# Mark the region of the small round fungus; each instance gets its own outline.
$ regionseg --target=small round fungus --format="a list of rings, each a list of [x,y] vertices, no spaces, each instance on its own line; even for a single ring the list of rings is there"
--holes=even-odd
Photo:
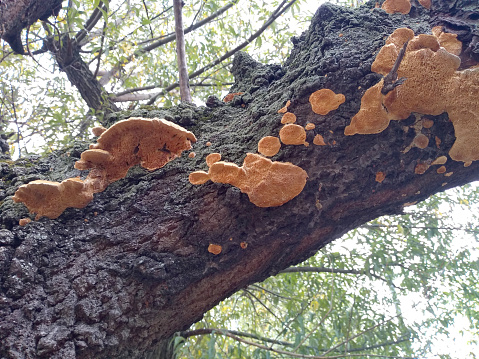
[[[244,94],[244,92],[238,92],[236,93],[230,93],[225,96],[223,100],[226,104],[227,103],[233,100],[234,97],[237,96]]]
[[[313,123],[307,123],[305,127],[305,130],[311,130],[315,129],[315,124]]]
[[[415,173],[418,174],[424,174],[427,170],[429,167],[429,165],[427,163],[423,162],[418,162],[416,166],[415,167]]]
[[[468,166],[472,165],[472,161],[468,161],[464,163],[464,167],[470,167]]]
[[[208,147],[209,147],[213,144],[209,141],[207,141],[205,145]]]
[[[248,245],[247,242],[242,242],[241,241],[240,246],[242,249],[246,249]]]
[[[441,174],[446,172],[446,167],[444,166],[442,166],[440,167],[435,171],[439,174]]]
[[[279,110],[278,109],[278,113],[286,113],[288,108],[291,103],[291,102],[292,101],[288,100],[285,106]]]
[[[411,6],[410,0],[386,0],[381,7],[381,8],[389,14],[400,13],[404,14],[408,14],[410,12]]]
[[[215,163],[221,160],[221,154],[219,153],[212,153],[206,156],[206,163],[208,167],[210,167]]]
[[[207,172],[203,171],[196,171],[189,174],[189,182],[194,185],[198,185],[206,183],[210,178]]]
[[[19,224],[20,226],[24,226],[31,222],[31,219],[27,217],[28,218],[23,218],[19,220]]]
[[[212,253],[212,254],[216,255],[220,254],[222,250],[222,246],[217,244],[209,244],[208,248],[208,252]]]
[[[332,90],[328,89],[322,89],[314,92],[310,95],[309,101],[312,107],[312,111],[317,114],[324,115],[328,114],[330,111],[335,110],[343,103],[345,102],[345,96],[341,94],[335,94]]]
[[[279,135],[282,143],[288,145],[304,145],[306,142],[306,131],[302,126],[293,124],[287,124],[280,130]]]
[[[437,158],[430,164],[433,165],[442,165],[446,163],[447,161],[447,157],[445,156],[441,156]]]
[[[188,158],[195,158],[196,157],[196,153],[195,152],[191,152],[188,154]]]
[[[321,146],[325,146],[326,144],[323,137],[319,134],[315,135],[315,136],[313,140],[313,144]]]
[[[429,129],[430,128],[434,125],[434,121],[430,119],[425,118],[425,119],[422,120],[422,124],[423,128]]]
[[[431,1],[433,0],[418,0],[421,5],[427,9],[430,9],[431,7]]]
[[[258,152],[265,156],[270,157],[276,155],[279,151],[281,147],[281,144],[279,138],[272,136],[266,136],[261,139],[258,143]]]
[[[375,181],[381,183],[383,182],[386,176],[384,172],[377,172],[376,175]]]
[[[413,143],[417,148],[424,149],[428,146],[429,142],[429,141],[428,137],[423,134],[419,134],[414,138]]]
[[[282,125],[283,124],[287,124],[294,123],[296,122],[296,115],[295,115],[292,113],[288,112],[284,114],[281,120]]]

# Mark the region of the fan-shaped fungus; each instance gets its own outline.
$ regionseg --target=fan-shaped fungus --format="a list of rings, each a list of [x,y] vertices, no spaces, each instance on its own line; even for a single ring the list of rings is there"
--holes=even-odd
[[[16,202],[23,202],[32,213],[37,213],[36,219],[45,216],[52,219],[56,218],[68,207],[83,208],[92,200],[93,194],[104,190],[108,184],[124,177],[130,167],[139,164],[149,170],[161,168],[168,162],[181,155],[182,151],[190,149],[191,143],[196,141],[195,135],[185,129],[171,122],[161,119],[130,118],[116,123],[107,130],[102,132],[95,145],[90,145],[90,149],[83,152],[80,160],[75,163],[75,168],[82,170],[91,170],[84,182],[78,178],[70,178],[60,183],[47,181],[34,181],[20,187],[12,198]]]
[[[316,134],[313,140],[313,144],[323,146],[327,145],[326,144],[324,140],[323,136],[319,135],[321,134]]]
[[[388,125],[390,120],[406,119],[413,112],[429,115],[437,115],[447,112],[455,130],[456,140],[449,152],[450,157],[454,160],[463,162],[479,160],[479,103],[476,98],[479,91],[479,68],[472,68],[458,71],[460,64],[460,58],[440,46],[436,37],[431,35],[421,35],[413,37],[412,30],[402,28],[395,31],[388,39],[385,46],[380,50],[371,68],[374,71],[386,76],[391,70],[400,50],[405,42],[410,39],[405,53],[397,72],[399,78],[403,77],[408,80],[396,87],[385,95],[381,93],[384,84],[383,80],[366,91],[361,101],[360,111],[353,117],[350,125],[345,128],[345,135],[362,134],[371,134],[383,131]]]
[[[411,6],[410,0],[386,0],[381,7],[381,8],[389,14],[400,13],[404,14],[408,14],[410,12]]]
[[[211,167],[211,165],[221,160],[221,154],[219,153],[212,153],[206,156],[206,162],[208,167]]]
[[[212,253],[212,254],[216,255],[220,254],[222,250],[222,246],[217,244],[209,244],[208,248],[208,252]]]
[[[306,183],[307,177],[307,173],[301,168],[290,163],[278,162],[274,162],[266,158],[256,154],[248,153],[241,168],[235,164],[221,161],[214,163],[210,168],[208,174],[209,178],[214,182],[231,184],[239,188],[242,192],[247,194],[251,202],[259,207],[271,207],[280,206],[297,196],[303,189]],[[190,174],[190,183],[193,176],[205,176],[197,174],[201,172],[199,170]]]

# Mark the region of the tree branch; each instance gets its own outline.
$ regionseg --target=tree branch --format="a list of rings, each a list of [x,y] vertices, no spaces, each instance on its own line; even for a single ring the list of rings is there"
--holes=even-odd
[[[100,10],[107,11],[108,11],[108,7],[106,3],[101,0],[98,6],[99,7],[96,7],[90,17],[86,22],[83,29],[80,30],[75,36],[75,40],[77,44],[80,44],[81,42],[86,36],[95,26],[102,16],[102,11]]]
[[[174,0],[174,11],[175,25],[176,41],[177,63],[178,67],[180,90],[180,96],[182,102],[187,102],[191,103],[192,101],[189,85],[185,45],[184,33],[183,29],[182,6],[182,0]]]
[[[191,79],[201,74],[225,60],[232,56],[237,52],[241,50],[262,34],[274,21],[291,7],[297,0],[291,0],[283,9],[282,7],[287,0],[284,0],[276,9],[264,24],[253,34],[245,41],[239,45],[235,48],[227,52],[222,56],[200,69],[189,74],[189,78]],[[163,91],[159,93],[146,104],[150,105],[154,104],[158,97],[176,87],[178,87],[178,83],[171,85]]]
[[[171,35],[144,47],[137,50],[131,55],[126,58],[112,67],[112,69],[105,74],[99,81],[103,85],[109,82],[112,77],[118,72],[118,69],[125,65],[133,60],[134,58],[168,43],[176,40],[176,33]],[[229,3],[223,7],[213,14],[194,25],[184,30],[184,34],[186,34],[197,29],[210,22],[225,12],[230,8],[236,4],[238,0],[234,0]]]

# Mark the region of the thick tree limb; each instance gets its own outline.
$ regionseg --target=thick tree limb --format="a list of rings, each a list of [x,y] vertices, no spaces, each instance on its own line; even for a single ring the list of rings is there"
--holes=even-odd
[[[336,238],[380,215],[401,213],[405,204],[422,200],[437,192],[479,179],[479,160],[464,168],[463,162],[447,161],[448,176],[437,173],[433,165],[421,176],[413,171],[418,161],[429,163],[440,156],[447,155],[455,140],[454,130],[446,114],[431,117],[435,125],[422,131],[431,139],[441,138],[439,147],[433,139],[428,147],[402,152],[416,137],[414,116],[402,121],[392,121],[388,128],[379,134],[344,136],[344,129],[358,111],[364,90],[378,82],[382,77],[369,71],[374,55],[384,44],[384,39],[398,27],[409,27],[418,33],[427,32],[437,24],[438,11],[419,8],[410,16],[390,16],[371,5],[357,9],[345,9],[326,3],[317,11],[309,31],[297,38],[290,57],[284,65],[261,65],[239,51],[235,56],[232,67],[235,83],[230,91],[245,93],[227,104],[213,98],[207,103],[212,107],[196,107],[187,103],[170,109],[142,109],[105,116],[105,125],[129,116],[164,117],[188,128],[198,137],[194,158],[182,157],[153,172],[134,167],[125,178],[112,184],[83,209],[68,209],[56,220],[45,219],[20,227],[17,220],[29,215],[23,205],[13,203],[11,196],[20,184],[39,178],[58,180],[85,174],[73,169],[73,164],[88,144],[75,144],[66,151],[54,153],[49,158],[23,159],[16,164],[0,161],[0,172],[3,180],[0,192],[0,355],[9,358],[145,358],[176,332],[185,330],[222,299],[241,289],[299,263]],[[298,196],[280,207],[258,208],[250,202],[247,195],[228,185],[215,183],[193,186],[188,181],[188,173],[205,168],[204,157],[213,151],[222,153],[225,160],[241,164],[247,152],[255,152],[260,138],[269,135],[277,136],[281,127],[279,110],[290,99],[288,110],[296,115],[300,126],[312,121],[317,127],[306,134],[310,144],[316,134],[321,134],[329,146],[284,146],[273,160],[293,163],[308,172],[306,187]],[[314,113],[308,100],[311,92],[327,87],[346,96],[346,102],[325,117]],[[469,16],[460,0],[445,7],[444,16]],[[67,47],[59,52],[65,67],[74,68],[76,53]],[[465,27],[460,39],[468,49],[474,29]],[[218,256],[207,252],[210,243],[222,245],[222,251]],[[382,183],[374,181],[378,170],[388,174]],[[438,0],[433,3],[441,10],[443,1]]]

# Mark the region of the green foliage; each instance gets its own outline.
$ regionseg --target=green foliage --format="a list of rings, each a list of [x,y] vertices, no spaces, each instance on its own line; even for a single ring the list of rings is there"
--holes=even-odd
[[[252,285],[229,298],[206,314],[202,321],[195,324],[191,329],[216,328],[216,334],[190,336],[177,351],[180,358],[287,358],[302,355],[321,357],[357,356],[361,358],[378,357],[441,357],[472,358],[479,339],[479,226],[479,187],[475,184],[466,186],[436,195],[416,206],[405,208],[405,215],[381,217],[345,235],[299,266],[317,268],[317,272],[282,273],[261,283]],[[459,352],[452,339],[441,347],[441,341],[458,335],[459,329],[470,339],[470,355],[465,346]],[[211,347],[211,337],[216,337],[216,351],[213,357],[204,347]],[[462,328],[454,328],[454,322],[462,319]],[[248,341],[254,344],[240,343],[237,338]]]

